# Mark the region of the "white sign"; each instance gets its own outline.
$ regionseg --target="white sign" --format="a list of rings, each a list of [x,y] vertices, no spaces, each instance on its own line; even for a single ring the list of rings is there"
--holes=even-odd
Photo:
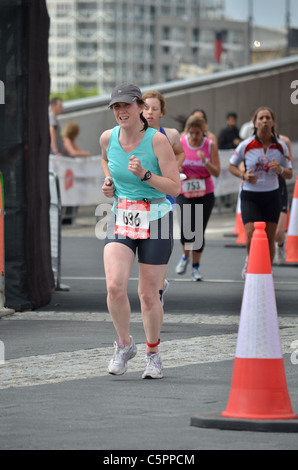
[[[104,181],[104,176],[101,167],[101,156],[81,157],[72,158],[50,155],[49,164],[49,169],[53,171],[57,174],[59,181],[62,206],[78,206],[97,205],[103,202],[111,202],[111,199],[106,198],[103,194],[101,189]],[[216,197],[231,194],[237,194],[239,190],[240,179],[231,174],[228,169],[229,160],[235,150],[220,150],[219,153],[221,168],[221,172],[218,178],[212,177],[214,182],[215,191],[214,192]],[[298,174],[298,142],[292,142],[292,150],[294,161],[294,177]],[[287,183],[293,183],[294,179]]]
[[[49,165],[49,169],[53,171],[57,174],[59,180],[61,201],[61,206],[79,206],[96,205],[103,200],[102,188],[103,182],[103,174],[101,168],[101,157],[97,156],[85,157],[77,157],[75,158],[50,155]]]

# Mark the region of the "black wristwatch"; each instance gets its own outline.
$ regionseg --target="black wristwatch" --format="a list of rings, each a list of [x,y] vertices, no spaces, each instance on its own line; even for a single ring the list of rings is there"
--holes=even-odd
[[[142,180],[141,178],[141,181],[146,181],[150,179],[152,175],[152,174],[149,170],[147,171],[146,172],[144,176]]]

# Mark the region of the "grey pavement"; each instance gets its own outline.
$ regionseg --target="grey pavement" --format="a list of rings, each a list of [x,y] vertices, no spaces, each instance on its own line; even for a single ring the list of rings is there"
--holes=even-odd
[[[113,353],[114,329],[107,311],[105,282],[102,258],[103,242],[95,237],[95,218],[87,211],[81,211],[74,225],[62,227],[62,282],[69,287],[69,291],[56,291],[50,304],[36,311],[15,313],[0,320],[0,340],[5,344],[5,363],[0,366],[0,449],[44,449],[101,450],[103,455],[118,451],[143,450],[155,452],[186,451],[194,455],[200,450],[273,449],[298,450],[298,438],[296,433],[271,433],[207,429],[191,426],[191,418],[197,415],[224,411],[226,407],[230,389],[244,283],[240,276],[246,250],[236,245],[232,232],[235,220],[234,213],[218,214],[215,210],[209,224],[206,239],[206,247],[201,265],[204,281],[195,283],[190,280],[190,271],[179,277],[175,274],[175,266],[181,254],[180,242],[176,240],[167,273],[171,285],[165,297],[165,314],[161,337],[161,350],[164,366],[164,379],[147,381],[141,379],[144,364],[145,340],[137,292],[138,265],[134,263],[129,284],[129,295],[132,307],[131,330],[138,347],[138,354],[129,364],[127,373],[121,377],[109,376],[106,370],[108,362]],[[298,278],[297,266],[273,266],[273,275],[288,388],[294,412],[298,413],[298,367],[293,343],[298,340],[297,298]]]

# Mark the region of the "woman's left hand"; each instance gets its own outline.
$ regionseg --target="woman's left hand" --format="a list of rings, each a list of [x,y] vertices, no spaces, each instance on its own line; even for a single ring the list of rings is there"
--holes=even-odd
[[[132,172],[135,176],[142,178],[143,178],[145,171],[145,169],[143,168],[139,159],[133,155],[129,158],[128,170]]]
[[[200,158],[203,164],[205,165],[206,161],[206,157],[204,151],[200,150],[196,152],[198,153],[197,154],[198,158]]]
[[[273,170],[278,174],[280,174],[282,170],[282,168],[280,164],[273,158],[272,157],[272,161],[268,163],[269,168],[271,168]]]

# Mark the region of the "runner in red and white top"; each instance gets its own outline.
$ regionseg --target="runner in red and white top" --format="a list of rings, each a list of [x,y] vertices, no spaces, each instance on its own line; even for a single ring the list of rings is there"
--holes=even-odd
[[[263,142],[256,136],[252,136],[239,144],[230,160],[230,164],[238,166],[243,160],[245,164],[246,172],[250,174],[254,174],[257,177],[253,181],[248,178],[245,179],[243,183],[243,190],[257,192],[272,191],[278,189],[279,185],[278,178],[278,173],[275,168],[271,164],[274,160],[287,169],[291,163],[288,157],[288,149],[285,143],[278,139],[277,142],[272,141],[268,146],[265,152]]]
[[[288,180],[292,178],[292,166],[289,156],[287,145],[281,140],[277,138],[275,131],[275,116],[273,111],[267,107],[261,107],[256,110],[253,121],[254,123],[254,135],[239,144],[230,160],[229,171],[244,180],[241,195],[241,209],[242,219],[245,227],[247,238],[246,246],[249,254],[250,243],[254,229],[254,222],[258,221],[262,221],[266,222],[266,230],[270,249],[271,261],[273,260],[275,252],[274,239],[280,212],[279,175]],[[243,171],[240,165],[244,161],[245,170]],[[245,277],[246,268],[246,262],[243,271],[243,277]]]

